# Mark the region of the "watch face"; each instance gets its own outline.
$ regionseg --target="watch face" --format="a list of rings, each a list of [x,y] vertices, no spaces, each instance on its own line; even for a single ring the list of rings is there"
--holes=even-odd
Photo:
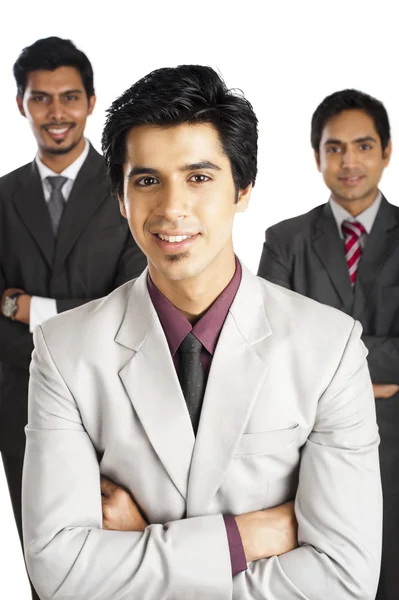
[[[12,297],[6,297],[3,303],[2,312],[5,317],[10,318],[13,316],[17,309],[17,299]]]

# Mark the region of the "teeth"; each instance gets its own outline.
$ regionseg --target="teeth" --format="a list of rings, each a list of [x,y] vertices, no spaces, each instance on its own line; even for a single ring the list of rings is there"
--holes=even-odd
[[[59,129],[50,128],[47,130],[51,133],[56,134],[61,134],[65,133],[68,129],[68,126],[67,128]]]
[[[182,242],[182,241],[191,237],[193,237],[189,235],[169,236],[162,234],[159,233],[158,236],[161,240],[166,241],[170,243],[178,242]]]

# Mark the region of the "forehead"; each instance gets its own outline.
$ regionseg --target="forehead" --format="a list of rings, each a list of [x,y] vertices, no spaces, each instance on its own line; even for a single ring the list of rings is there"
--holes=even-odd
[[[347,142],[369,136],[375,137],[379,141],[378,133],[376,130],[373,119],[367,113],[362,110],[357,110],[345,110],[329,119],[326,123],[323,129],[321,143],[324,143],[326,140],[331,139]]]
[[[28,72],[26,90],[39,90],[51,94],[58,94],[68,90],[77,89],[84,91],[84,88],[81,76],[79,72],[75,67],[67,66],[63,66],[53,70],[36,70],[29,73]]]
[[[185,164],[190,164],[206,160],[217,161],[221,168],[224,161],[228,161],[221,144],[218,132],[212,124],[182,124],[177,126],[167,127],[162,127],[154,125],[145,125],[132,128],[128,133],[126,139],[126,162],[131,166],[144,166],[158,169],[177,168]]]

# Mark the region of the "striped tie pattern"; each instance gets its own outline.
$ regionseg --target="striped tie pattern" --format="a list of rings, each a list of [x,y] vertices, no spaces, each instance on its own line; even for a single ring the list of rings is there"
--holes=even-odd
[[[362,224],[356,221],[345,220],[342,224],[342,230],[345,242],[345,255],[348,267],[349,274],[352,286],[355,284],[359,264],[362,252],[361,238],[366,232]]]

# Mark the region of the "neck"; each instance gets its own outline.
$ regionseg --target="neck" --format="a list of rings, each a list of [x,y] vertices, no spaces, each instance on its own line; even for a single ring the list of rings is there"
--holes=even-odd
[[[379,192],[378,188],[373,190],[363,197],[358,199],[354,199],[354,200],[342,198],[332,193],[332,198],[341,206],[353,217],[355,217],[363,212],[373,204],[377,197]]]
[[[175,281],[166,279],[149,262],[149,273],[154,283],[163,294],[193,325],[209,308],[230,282],[234,275],[236,267],[234,252],[231,252],[231,256],[227,265],[225,260],[223,268],[214,268],[214,264],[205,271],[196,276],[183,280],[179,280]]]
[[[72,164],[82,153],[85,147],[85,140],[83,136],[80,141],[68,152],[64,154],[56,154],[49,152],[44,148],[39,148],[39,156],[41,161],[50,169],[56,173],[60,173]]]

